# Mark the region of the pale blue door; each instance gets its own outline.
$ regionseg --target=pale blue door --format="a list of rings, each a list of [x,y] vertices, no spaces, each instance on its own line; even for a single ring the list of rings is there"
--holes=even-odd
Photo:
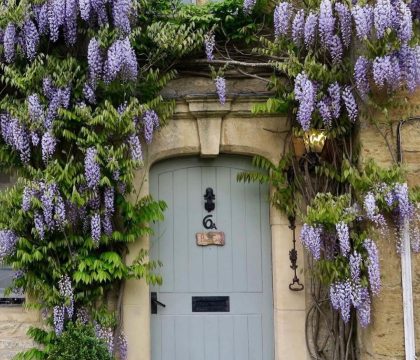
[[[268,189],[265,185],[237,183],[236,178],[237,173],[251,168],[249,158],[227,156],[209,160],[190,158],[164,161],[154,166],[151,171],[150,182],[151,194],[156,198],[165,201],[168,206],[164,221],[155,225],[155,234],[151,240],[151,258],[162,261],[163,286],[150,289],[166,307],[157,306],[157,314],[151,314],[152,360],[274,360],[271,246],[269,219]],[[203,227],[203,218],[209,214],[204,207],[204,195],[208,187],[213,189],[215,196],[215,210],[210,213],[218,231],[223,231],[225,235],[225,246],[203,246],[196,245],[196,233],[208,231]]]

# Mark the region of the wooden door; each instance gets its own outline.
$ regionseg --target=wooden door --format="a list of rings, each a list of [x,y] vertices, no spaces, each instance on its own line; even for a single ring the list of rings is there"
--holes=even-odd
[[[157,314],[151,314],[152,360],[274,360],[271,243],[269,223],[268,189],[266,185],[237,183],[236,177],[239,172],[251,169],[249,158],[227,156],[209,160],[190,158],[165,161],[154,166],[151,171],[150,182],[151,194],[157,199],[165,201],[168,206],[164,221],[155,225],[155,234],[151,240],[151,258],[162,261],[163,286],[150,289],[166,307],[158,306]],[[225,233],[225,246],[197,246],[195,233],[211,231],[204,228],[203,217],[210,215],[218,230]],[[215,196],[215,210],[210,213],[205,210],[203,196],[208,187],[213,189]]]

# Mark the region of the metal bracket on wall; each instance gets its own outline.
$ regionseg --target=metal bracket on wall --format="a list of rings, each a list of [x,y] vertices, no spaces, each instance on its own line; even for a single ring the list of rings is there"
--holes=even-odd
[[[289,218],[289,228],[292,230],[293,234],[293,247],[289,252],[289,258],[291,262],[290,268],[294,271],[294,276],[292,280],[292,283],[289,284],[289,289],[292,291],[301,291],[304,289],[304,285],[300,283],[300,279],[297,276],[297,267],[298,269],[297,260],[297,255],[296,244],[295,231],[296,227],[295,222],[295,217],[291,216]]]

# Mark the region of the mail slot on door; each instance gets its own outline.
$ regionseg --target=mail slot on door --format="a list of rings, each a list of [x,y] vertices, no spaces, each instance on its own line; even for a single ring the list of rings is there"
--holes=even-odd
[[[230,312],[230,300],[229,296],[192,296],[192,312]]]

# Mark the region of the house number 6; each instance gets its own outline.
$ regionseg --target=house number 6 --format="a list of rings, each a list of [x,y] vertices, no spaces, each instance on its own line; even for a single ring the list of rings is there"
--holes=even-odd
[[[212,219],[213,215],[208,215],[203,218],[203,222],[202,223],[206,230],[207,229],[217,229],[216,225],[213,221]]]

